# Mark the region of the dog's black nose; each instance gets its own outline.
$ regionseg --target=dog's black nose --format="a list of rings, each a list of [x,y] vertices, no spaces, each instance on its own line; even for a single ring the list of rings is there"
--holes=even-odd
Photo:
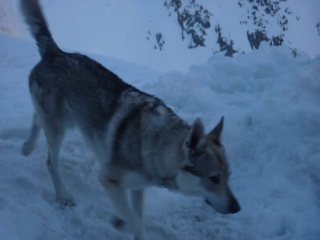
[[[235,198],[233,198],[231,204],[229,206],[229,213],[232,214],[239,212],[241,209],[241,208],[238,202]]]

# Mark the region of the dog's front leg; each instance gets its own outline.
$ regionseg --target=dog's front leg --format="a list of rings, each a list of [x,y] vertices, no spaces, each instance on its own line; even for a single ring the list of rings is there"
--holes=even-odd
[[[145,239],[146,239],[145,235],[144,220],[144,207],[145,191],[143,190],[132,190],[131,193],[131,197],[132,205],[133,209],[137,215],[138,218],[141,225],[139,234],[135,236],[136,238],[136,240]]]
[[[141,220],[132,210],[128,201],[125,189],[124,189],[119,186],[117,181],[109,179],[104,175],[100,176],[100,180],[102,184],[105,188],[109,194],[111,200],[118,213],[120,218],[116,218],[112,223],[116,229],[125,232],[129,232],[134,233],[138,240],[145,240],[145,238]]]

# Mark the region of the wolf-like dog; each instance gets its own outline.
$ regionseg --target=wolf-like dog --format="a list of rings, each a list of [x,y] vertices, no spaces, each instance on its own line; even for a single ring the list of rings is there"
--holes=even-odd
[[[57,46],[51,35],[41,9],[37,0],[21,0],[21,7],[23,15],[32,35],[35,39],[42,59],[32,70],[29,77],[29,87],[35,111],[29,137],[21,148],[24,155],[29,155],[34,148],[38,134],[43,128],[48,146],[47,165],[54,185],[57,199],[60,204],[72,206],[76,204],[72,196],[67,190],[59,173],[59,152],[66,128],[73,125],[78,126],[86,142],[101,164],[99,179],[109,195],[117,212],[117,216],[112,223],[119,230],[133,233],[136,239],[142,240],[146,239],[144,225],[144,192],[146,187],[153,186],[165,187],[170,190],[187,195],[201,197],[218,212],[226,214],[240,212],[240,206],[229,188],[228,181],[230,174],[224,148],[221,142],[220,138],[223,127],[223,117],[212,131],[205,135],[203,123],[200,119],[196,119],[191,126],[182,120],[168,107],[159,99],[141,91],[123,81],[113,73],[95,61],[83,55],[76,53],[66,53]],[[131,205],[125,194],[128,189],[131,194]]]

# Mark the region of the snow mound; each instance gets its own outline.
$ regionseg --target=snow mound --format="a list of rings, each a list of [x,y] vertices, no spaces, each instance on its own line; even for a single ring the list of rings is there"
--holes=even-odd
[[[192,67],[186,75],[174,72],[163,75],[157,83],[145,85],[145,89],[160,97],[184,118],[191,122],[197,116],[203,118],[208,131],[217,123],[221,116],[225,116],[224,141],[233,173],[231,179],[233,187],[243,207],[242,212],[232,217],[236,221],[235,225],[244,232],[254,232],[258,237],[250,236],[243,239],[320,239],[320,203],[319,199],[320,174],[320,94],[320,57],[313,60],[306,56],[293,57],[290,49],[283,47],[276,47],[272,48],[265,46],[262,50],[230,58],[219,56],[214,56],[204,65]],[[231,239],[241,239],[236,233]],[[224,239],[226,233],[221,233],[220,238]]]

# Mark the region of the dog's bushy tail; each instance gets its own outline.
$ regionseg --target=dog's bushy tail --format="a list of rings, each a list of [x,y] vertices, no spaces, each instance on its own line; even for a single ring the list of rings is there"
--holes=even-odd
[[[61,51],[53,39],[49,30],[45,19],[40,6],[38,0],[20,0],[21,10],[26,22],[29,26],[30,31],[32,35],[35,39],[37,43],[41,57],[58,54]]]

